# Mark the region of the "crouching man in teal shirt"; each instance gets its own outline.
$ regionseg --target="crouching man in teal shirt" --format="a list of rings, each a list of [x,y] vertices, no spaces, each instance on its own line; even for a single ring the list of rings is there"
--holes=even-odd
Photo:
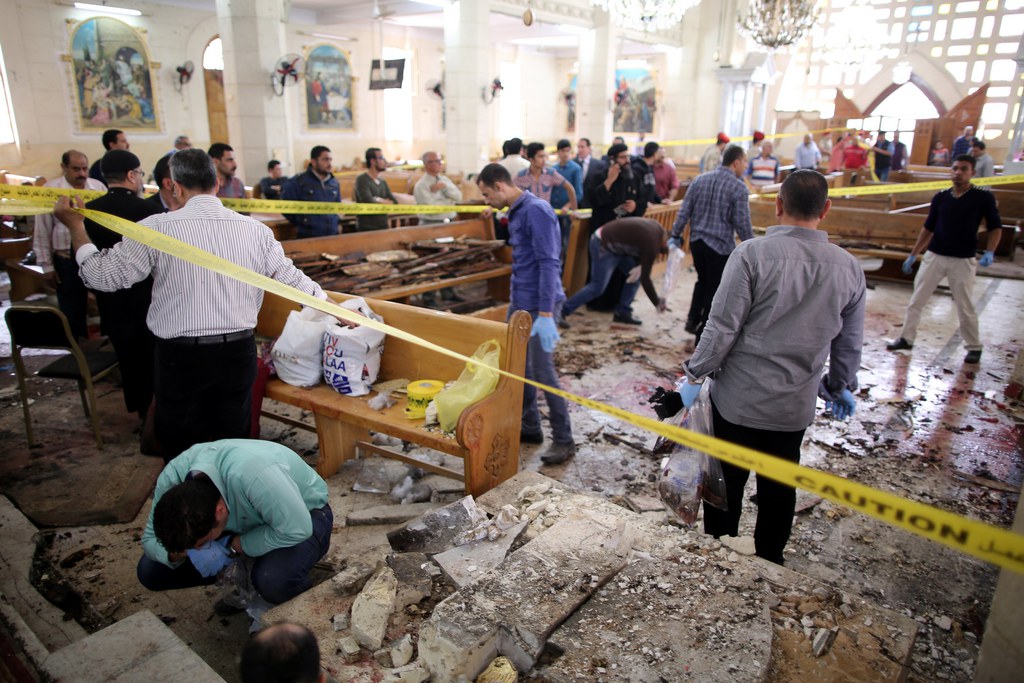
[[[154,501],[142,540],[145,553],[138,565],[138,579],[147,589],[156,591],[213,584],[222,570],[242,555],[253,558],[251,577],[254,587],[265,600],[278,605],[310,588],[310,570],[326,553],[330,544],[333,520],[325,481],[292,450],[274,442],[240,439],[227,439],[193,446],[173,459],[159,476],[154,493]]]

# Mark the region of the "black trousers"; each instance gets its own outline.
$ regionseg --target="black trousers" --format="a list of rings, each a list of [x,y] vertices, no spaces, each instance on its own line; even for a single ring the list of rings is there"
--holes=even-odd
[[[155,339],[146,322],[151,295],[152,280],[148,279],[130,288],[113,292],[95,292],[101,319],[101,331],[109,337],[117,355],[121,373],[124,398],[127,410],[145,417],[153,397],[154,373],[154,349]]]
[[[729,256],[720,254],[700,240],[695,241],[691,240],[690,245],[694,266],[697,272],[698,278],[694,288],[687,322],[689,327],[696,330],[696,340],[698,344],[704,327],[708,319],[713,300],[721,281],[723,272]]]
[[[251,410],[254,382],[257,370],[255,339],[251,337],[241,340],[209,345],[185,345],[162,339],[156,340],[155,389],[156,398],[155,435],[165,450],[165,459],[169,460],[194,444],[228,438],[248,438],[250,434]]]
[[[74,258],[66,258],[55,253],[52,257],[54,270],[58,279],[56,286],[58,306],[68,320],[73,335],[77,338],[87,338],[87,303],[88,291],[79,274],[79,267]]]
[[[758,509],[754,535],[756,555],[778,564],[783,564],[783,550],[790,537],[795,509],[796,489],[757,474],[756,483]],[[773,455],[799,464],[801,444],[806,429],[790,432],[764,430],[737,425],[723,419],[712,401],[714,433],[717,438]],[[724,512],[711,506],[704,505],[704,531],[714,537],[738,535],[739,522],[742,510],[744,488],[751,471],[721,462],[727,491],[728,511]]]

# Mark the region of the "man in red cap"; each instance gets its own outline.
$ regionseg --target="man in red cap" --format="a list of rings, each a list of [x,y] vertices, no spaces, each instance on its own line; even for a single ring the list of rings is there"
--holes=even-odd
[[[730,137],[723,132],[719,132],[717,136],[715,145],[708,148],[703,155],[700,164],[700,173],[706,173],[714,170],[721,164],[722,154],[726,146],[730,141]]]

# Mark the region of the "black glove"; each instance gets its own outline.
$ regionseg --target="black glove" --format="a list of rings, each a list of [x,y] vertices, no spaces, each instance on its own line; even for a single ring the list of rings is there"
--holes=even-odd
[[[652,405],[659,419],[662,420],[674,416],[684,408],[681,396],[678,392],[672,391],[666,391],[663,387],[658,387],[653,395],[648,399],[648,403]]]

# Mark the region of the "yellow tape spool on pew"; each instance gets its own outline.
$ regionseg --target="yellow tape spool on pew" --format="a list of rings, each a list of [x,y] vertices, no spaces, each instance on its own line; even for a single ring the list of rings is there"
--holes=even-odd
[[[421,419],[425,417],[425,412],[430,402],[444,387],[444,383],[437,380],[418,380],[409,384],[407,388],[407,404],[405,410],[405,416],[410,419]]]

